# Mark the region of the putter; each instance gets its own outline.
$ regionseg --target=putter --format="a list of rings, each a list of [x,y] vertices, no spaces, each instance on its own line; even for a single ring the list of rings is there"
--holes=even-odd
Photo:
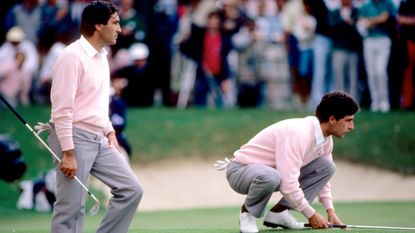
[[[23,124],[32,133],[45,147],[51,154],[55,160],[61,163],[61,160],[39,136],[32,128],[22,117],[9,103],[0,93],[0,99],[7,107],[10,111],[14,113],[14,114]],[[90,209],[89,214],[93,215],[97,214],[98,211],[100,206],[100,202],[79,179],[76,175],[74,178],[82,187],[95,202],[94,206]]]
[[[339,224],[331,224],[330,223],[329,228],[350,228],[365,229],[369,229],[388,230],[402,230],[415,231],[415,227],[400,227],[382,226],[375,226],[361,225],[357,225]],[[311,227],[310,224],[304,224],[304,227]]]

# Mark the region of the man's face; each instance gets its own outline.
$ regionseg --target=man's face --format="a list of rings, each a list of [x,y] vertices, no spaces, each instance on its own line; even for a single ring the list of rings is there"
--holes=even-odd
[[[352,6],[352,0],[341,0],[341,5],[347,7]]]
[[[333,115],[330,119],[331,127],[331,135],[332,135],[339,138],[343,138],[346,134],[347,133],[354,129],[354,124],[353,119],[354,121],[354,115],[350,115],[352,116],[346,116],[338,120],[335,119]]]
[[[138,59],[134,60],[133,64],[138,68],[142,68],[146,66],[147,62],[147,59]]]
[[[220,20],[219,16],[215,15],[213,15],[209,17],[207,23],[207,28],[211,30],[219,30],[220,26]]]
[[[109,19],[106,25],[100,25],[102,26],[102,30],[100,31],[101,37],[102,38],[104,43],[108,45],[114,45],[116,42],[118,35],[121,31],[120,23],[120,19],[117,13],[114,13]]]

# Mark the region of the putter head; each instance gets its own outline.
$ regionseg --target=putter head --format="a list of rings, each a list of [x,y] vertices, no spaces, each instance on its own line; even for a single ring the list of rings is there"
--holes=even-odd
[[[90,196],[94,199],[95,203],[91,208],[89,211],[89,214],[92,215],[96,215],[98,213],[100,205],[100,204],[99,200],[94,196],[92,195]]]

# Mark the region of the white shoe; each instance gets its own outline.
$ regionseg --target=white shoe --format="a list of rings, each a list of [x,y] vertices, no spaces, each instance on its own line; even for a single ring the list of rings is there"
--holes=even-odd
[[[278,213],[269,211],[265,217],[264,221],[264,225],[268,227],[274,228],[281,227],[287,229],[304,229],[304,223],[299,222],[290,214],[288,210],[284,210],[284,211]]]
[[[371,111],[374,112],[378,112],[380,109],[379,105],[376,103],[372,102],[370,108]]]
[[[386,101],[382,101],[379,105],[379,110],[384,113],[389,112],[390,108],[390,104]]]
[[[244,213],[241,213],[239,218],[240,228],[240,232],[243,233],[255,233],[259,232],[258,228],[256,224],[256,220],[254,216],[253,216],[247,212],[242,212]]]

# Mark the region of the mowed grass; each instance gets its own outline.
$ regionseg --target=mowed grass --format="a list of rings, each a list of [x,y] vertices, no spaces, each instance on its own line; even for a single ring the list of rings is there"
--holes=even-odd
[[[200,209],[180,210],[145,212],[138,212],[134,218],[130,227],[129,233],[230,233],[239,232],[238,217],[239,207],[229,207],[227,208],[216,208]],[[372,202],[350,203],[336,203],[336,209],[339,215],[345,223],[357,225],[374,225],[415,227],[414,217],[415,215],[415,201],[410,202]],[[49,228],[51,215],[24,211],[12,211],[7,215],[0,216],[0,232],[39,233],[49,232]],[[85,233],[91,233],[95,231],[104,214],[102,210],[97,216],[85,216]],[[262,218],[257,221],[261,232],[303,232],[305,231],[285,230],[271,230],[262,226]],[[353,229],[346,232],[404,232],[396,230],[383,230]],[[344,230],[336,229],[328,230],[308,230],[315,233],[326,232],[345,232]],[[301,214],[295,213],[296,218],[301,221],[305,221],[305,219]],[[319,204],[315,204],[315,206],[320,213],[324,213]]]

